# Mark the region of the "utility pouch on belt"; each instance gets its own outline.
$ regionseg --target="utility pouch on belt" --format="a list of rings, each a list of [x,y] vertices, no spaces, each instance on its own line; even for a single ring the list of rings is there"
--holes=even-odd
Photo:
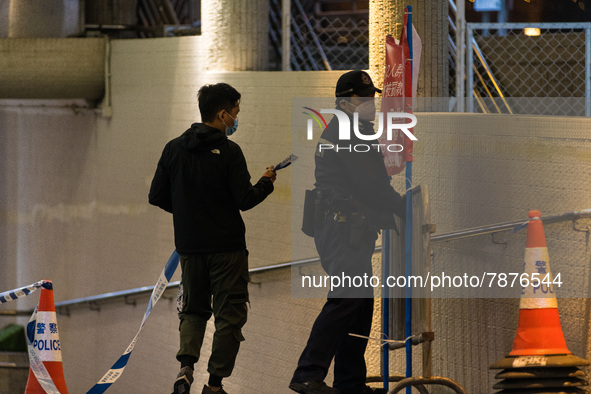
[[[305,193],[304,208],[303,213],[302,230],[305,234],[311,237],[315,236],[314,235],[314,231],[316,214],[316,207],[317,193],[316,189],[311,190],[306,190]]]

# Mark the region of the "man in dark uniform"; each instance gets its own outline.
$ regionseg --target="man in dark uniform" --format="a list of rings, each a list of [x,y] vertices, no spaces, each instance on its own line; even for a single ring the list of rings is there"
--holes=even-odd
[[[372,258],[379,229],[395,228],[394,215],[404,217],[404,199],[391,187],[381,153],[374,148],[356,150],[348,147],[359,144],[368,145],[368,141],[360,139],[351,131],[351,140],[339,140],[339,122],[335,115],[322,134],[317,146],[315,156],[315,169],[317,206],[322,210],[314,229],[314,239],[323,269],[331,276],[372,277]],[[348,333],[369,336],[372,322],[374,300],[372,286],[355,287],[352,283],[330,290],[326,303],[312,327],[308,342],[301,356],[289,387],[296,392],[308,394],[324,393],[333,394],[353,394],[386,393],[385,389],[370,388],[366,384],[366,365],[364,356],[368,339],[352,336]],[[350,71],[340,77],[336,86],[336,108],[348,114],[353,128],[353,113],[358,112],[358,131],[364,135],[374,135],[373,122],[375,115],[374,95],[381,91],[374,86],[368,74],[363,71]],[[327,386],[323,381],[334,358],[334,388]]]
[[[199,357],[207,323],[213,312],[215,323],[212,351],[208,366],[209,382],[203,387],[202,394],[225,393],[220,382],[232,373],[242,337],[241,329],[247,320],[248,284],[249,277],[244,223],[239,212],[253,208],[264,200],[273,190],[276,174],[270,166],[256,184],[252,185],[244,156],[239,146],[227,137],[237,130],[240,94],[228,84],[221,83],[214,85],[205,85],[198,91],[199,107],[203,123],[195,123],[183,134],[166,145],[159,161],[149,194],[149,202],[173,214],[175,244],[180,257],[182,273],[182,307],[179,313],[180,347],[176,357],[182,366],[174,385],[174,394],[189,394],[193,376],[193,368]]]

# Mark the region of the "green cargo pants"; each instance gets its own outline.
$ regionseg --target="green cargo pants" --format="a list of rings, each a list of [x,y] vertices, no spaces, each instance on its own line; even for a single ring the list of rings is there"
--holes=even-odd
[[[206,325],[213,312],[215,320],[215,332],[213,338],[212,351],[208,366],[208,373],[220,377],[229,377],[233,369],[240,344],[244,340],[241,329],[247,321],[248,283],[249,279],[248,266],[248,250],[208,254],[180,255],[182,274],[181,280],[183,289],[182,306],[179,313],[180,325],[180,348],[177,354],[177,359],[181,356],[193,356],[198,360],[206,329]]]

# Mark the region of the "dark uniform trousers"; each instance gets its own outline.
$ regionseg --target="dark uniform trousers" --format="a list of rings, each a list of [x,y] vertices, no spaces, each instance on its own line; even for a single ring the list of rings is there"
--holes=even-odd
[[[247,253],[246,249],[225,253],[180,255],[180,260],[182,271],[182,284],[183,288],[182,307],[179,313],[180,323],[180,348],[177,354],[177,359],[181,356],[193,356],[198,360],[206,329],[207,322],[213,313],[215,320],[215,332],[213,336],[212,352],[208,363],[208,373],[220,377],[229,377],[233,369],[240,344],[244,340],[241,329],[247,321],[248,283],[249,279]]]
[[[323,381],[334,357],[334,379],[333,386],[343,394],[357,394],[364,391],[367,371],[364,357],[368,339],[350,336],[351,333],[369,337],[372,321],[374,300],[371,286],[335,288],[329,292],[328,298],[313,326],[306,346],[299,360],[292,382]],[[351,245],[348,223],[334,221],[330,219],[315,229],[315,242],[324,269],[330,276],[355,276],[372,275],[371,262],[377,236],[375,232],[368,230],[360,235],[355,246]]]

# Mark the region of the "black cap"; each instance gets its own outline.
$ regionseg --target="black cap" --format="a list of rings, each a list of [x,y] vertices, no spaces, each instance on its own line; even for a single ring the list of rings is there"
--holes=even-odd
[[[367,96],[374,92],[382,93],[382,91],[374,86],[370,76],[364,71],[356,70],[354,71],[350,71],[342,75],[337,82],[335,92],[335,97],[351,96],[352,94],[356,94],[360,96]]]

